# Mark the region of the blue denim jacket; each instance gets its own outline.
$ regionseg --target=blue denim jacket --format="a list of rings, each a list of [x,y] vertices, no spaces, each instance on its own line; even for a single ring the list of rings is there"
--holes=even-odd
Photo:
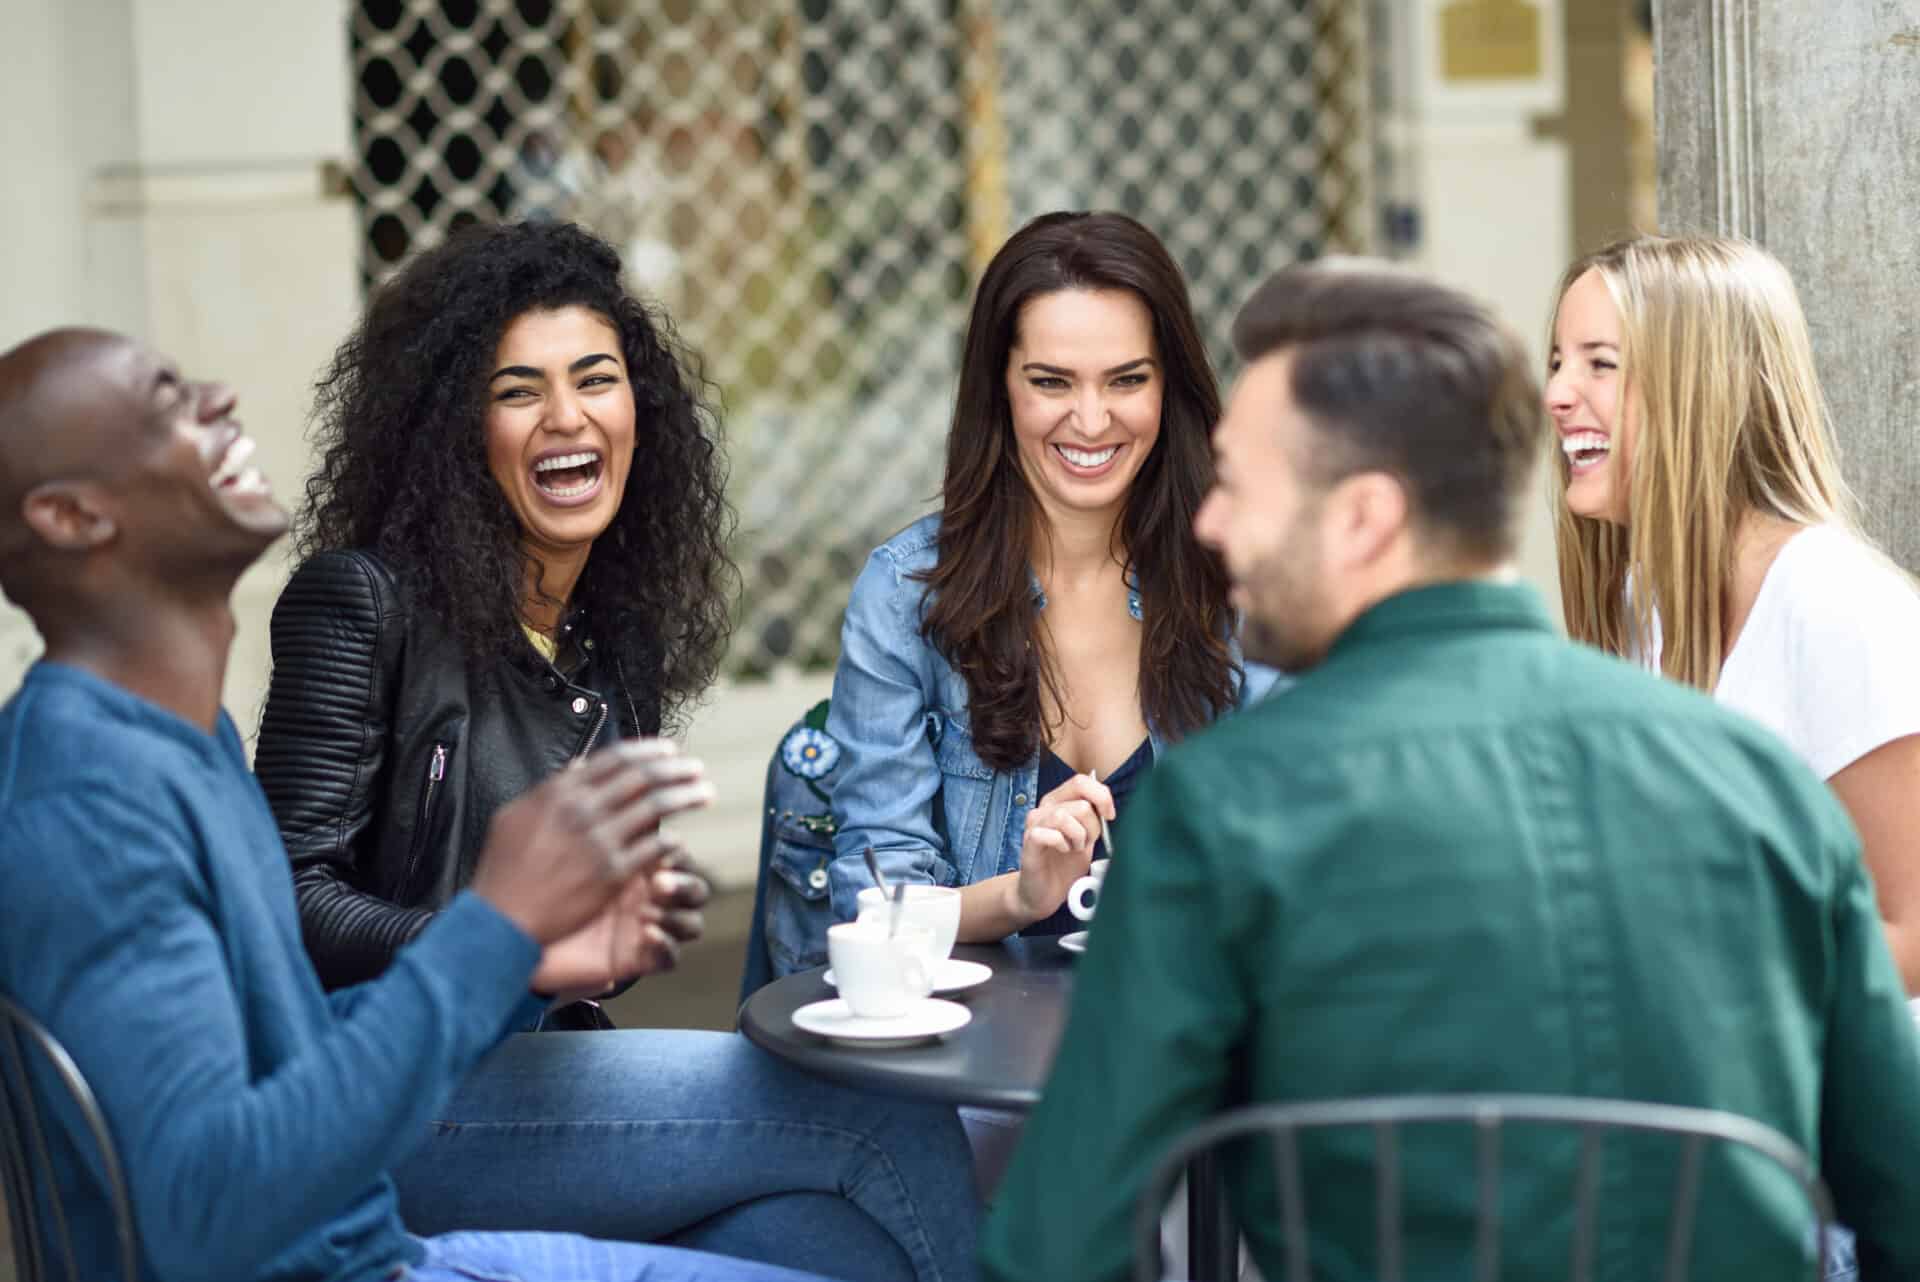
[[[995,771],[980,761],[971,741],[966,682],[920,633],[926,585],[915,576],[935,566],[940,517],[923,517],[875,550],[853,588],[842,626],[842,647],[830,704],[791,729],[770,767],[762,848],[764,935],[774,976],[825,963],[825,926],[855,916],[857,892],[872,884],[862,853],[870,845],[887,878],[945,885],[971,884],[1018,868],[1027,815],[1037,798],[1038,756],[1011,771]],[[1239,692],[1242,706],[1266,694],[1280,674],[1250,665]],[[1148,734],[1156,760],[1167,743],[1151,722]],[[1130,610],[1140,618],[1138,591],[1130,593]]]

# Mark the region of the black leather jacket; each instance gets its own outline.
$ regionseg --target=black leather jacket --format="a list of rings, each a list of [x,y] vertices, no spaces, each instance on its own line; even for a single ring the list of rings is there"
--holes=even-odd
[[[590,748],[621,737],[659,733],[657,689],[631,689],[617,659],[601,660],[584,613],[570,615],[555,666],[527,647],[521,660],[474,665],[434,616],[410,605],[391,572],[371,554],[357,551],[319,553],[296,571],[276,605],[270,630],[274,664],[254,765],[290,853],[305,944],[326,987],[337,988],[375,977],[470,878],[495,810]]]

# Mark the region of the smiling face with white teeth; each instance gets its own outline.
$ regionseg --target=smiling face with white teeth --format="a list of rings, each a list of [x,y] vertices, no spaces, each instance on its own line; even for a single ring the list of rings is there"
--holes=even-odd
[[[157,528],[188,535],[186,555],[224,564],[224,546],[232,541],[236,564],[244,566],[287,529],[288,521],[261,469],[251,461],[257,445],[234,417],[238,398],[225,384],[187,379],[167,358],[126,341],[111,361],[124,389],[136,398],[131,408],[142,422],[143,441],[130,443],[124,458],[113,461],[126,477],[120,499],[128,505],[119,525],[159,555]]]
[[[605,318],[584,306],[525,312],[508,325],[499,342],[489,385],[485,432],[489,470],[516,515],[526,549],[553,573],[553,580],[570,587],[598,535],[604,532],[620,508],[631,463],[635,438],[635,403],[618,330]]]
[[[192,433],[194,450],[202,464],[211,469],[205,480],[221,509],[234,524],[271,540],[286,528],[288,518],[275,499],[269,481],[253,460],[258,444],[234,419],[235,397],[225,385],[206,383],[178,383],[180,390],[173,430]],[[163,377],[179,378],[163,366]]]
[[[1597,269],[1589,269],[1567,288],[1557,307],[1544,403],[1559,433],[1567,474],[1565,501],[1574,515],[1625,524],[1628,518],[1629,474],[1635,426],[1622,368],[1622,321],[1611,292]]]
[[[226,385],[187,379],[168,359],[121,335],[71,328],[42,335],[0,359],[0,403],[12,397],[19,424],[11,428],[13,457],[0,461],[0,478],[10,484],[20,517],[38,540],[9,550],[31,593],[52,583],[64,594],[107,585],[181,599],[225,602],[236,580],[287,528],[288,518],[261,472],[248,461],[255,445],[234,418],[237,397]]]
[[[1051,517],[1073,512],[1111,512],[1116,520],[1133,480],[1159,439],[1164,383],[1147,304],[1130,291],[1067,289],[1034,296],[1021,307],[1006,370],[1007,395],[1022,471],[1043,508]]]

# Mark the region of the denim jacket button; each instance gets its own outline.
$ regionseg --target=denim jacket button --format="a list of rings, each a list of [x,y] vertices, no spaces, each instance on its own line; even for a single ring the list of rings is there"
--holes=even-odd
[[[1022,805],[1026,804],[1028,799],[1026,793],[1020,793],[1015,796],[1014,801],[1016,805]]]
[[[816,890],[825,888],[828,883],[828,875],[823,868],[816,868],[809,874],[808,879],[809,886]]]

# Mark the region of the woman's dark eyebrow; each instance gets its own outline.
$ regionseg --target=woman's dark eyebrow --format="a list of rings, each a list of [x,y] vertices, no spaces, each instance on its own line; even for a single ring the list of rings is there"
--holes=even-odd
[[[545,377],[541,371],[530,366],[516,365],[502,368],[489,378],[489,383],[508,376],[536,379]],[[599,362],[611,362],[616,359],[609,353],[593,353],[576,360],[569,365],[568,373],[576,373]]]
[[[1073,371],[1060,367],[1053,366],[1038,362],[1028,362],[1021,367],[1023,372],[1038,372],[1071,377]],[[1104,371],[1103,376],[1110,377],[1133,370],[1138,367],[1153,364],[1152,358],[1143,356]]]

